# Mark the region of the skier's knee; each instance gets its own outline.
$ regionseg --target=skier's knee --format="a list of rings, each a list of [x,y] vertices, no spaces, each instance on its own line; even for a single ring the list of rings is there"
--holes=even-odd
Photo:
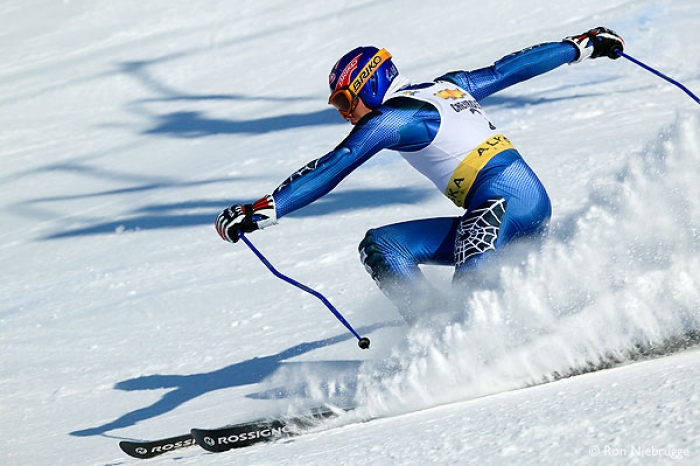
[[[360,243],[358,249],[360,254],[360,258],[367,271],[376,279],[388,271],[389,267],[386,254],[388,250],[386,238],[379,229],[368,230],[364,238]]]

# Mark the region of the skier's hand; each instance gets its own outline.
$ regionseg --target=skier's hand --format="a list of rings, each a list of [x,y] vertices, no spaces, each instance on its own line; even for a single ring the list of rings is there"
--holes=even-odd
[[[255,231],[277,223],[277,217],[275,208],[274,199],[270,194],[251,204],[237,204],[225,210],[217,217],[215,225],[217,232],[221,238],[227,241],[235,243],[239,240],[239,233],[245,233]]]
[[[575,45],[579,51],[577,59],[573,62],[577,63],[587,58],[593,59],[604,56],[614,60],[621,56],[616,51],[623,51],[624,47],[624,40],[618,34],[611,30],[603,27],[598,27],[579,35],[566,37],[564,41],[569,42]]]

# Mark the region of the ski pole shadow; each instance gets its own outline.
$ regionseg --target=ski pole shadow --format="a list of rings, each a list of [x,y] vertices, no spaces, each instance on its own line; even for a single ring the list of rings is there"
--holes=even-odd
[[[299,344],[276,354],[236,363],[212,372],[187,375],[150,375],[127,380],[117,383],[114,388],[118,390],[133,391],[163,389],[172,389],[154,404],[127,413],[115,420],[99,426],[71,432],[70,436],[83,437],[103,435],[110,431],[135,425],[140,422],[168,413],[186,402],[212,391],[258,383],[274,373],[285,364],[287,360],[323,347],[343,342],[354,337],[348,333],[330,338]],[[364,334],[386,326],[396,325],[396,322],[384,322],[358,329]]]

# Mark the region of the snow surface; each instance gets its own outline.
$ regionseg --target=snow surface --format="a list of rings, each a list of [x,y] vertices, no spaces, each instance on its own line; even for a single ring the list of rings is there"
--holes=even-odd
[[[700,327],[700,182],[700,119],[697,105],[674,86],[624,60],[598,60],[561,68],[489,98],[485,108],[544,180],[554,202],[552,235],[541,247],[519,248],[484,274],[488,283],[467,291],[462,304],[409,330],[376,288],[358,260],[356,245],[369,227],[407,219],[460,213],[394,153],[380,154],[317,203],[283,219],[278,226],[250,236],[278,269],[323,292],[373,346],[364,352],[318,300],[274,278],[242,244],[232,246],[218,239],[211,225],[219,210],[237,201],[251,201],[273,190],[288,174],[331,149],[350,129],[327,104],[326,74],[337,57],[358,44],[378,44],[390,50],[403,73],[418,82],[448,71],[483,67],[512,51],[605,24],[625,36],[628,52],[700,92],[700,11],[695,0],[548,2],[532,0],[458,3],[414,1],[293,2],[271,1],[4,1],[0,7],[0,287],[0,465],[120,465],[140,463],[118,450],[118,439],[160,437],[270,415],[293,413],[318,403],[359,404],[358,411],[339,420],[340,426],[295,439],[215,456],[194,448],[152,460],[148,464],[345,465],[484,464],[698,464],[700,460],[700,351],[694,350],[542,384],[594,364],[626,359],[637,344],[657,345]],[[449,291],[450,269],[426,268],[431,281]]]

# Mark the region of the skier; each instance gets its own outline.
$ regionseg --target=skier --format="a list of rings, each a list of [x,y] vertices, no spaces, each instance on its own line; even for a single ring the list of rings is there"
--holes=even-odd
[[[354,127],[348,136],[333,150],[292,174],[272,193],[251,204],[237,204],[223,211],[216,219],[216,231],[225,241],[237,242],[240,233],[251,232],[277,223],[278,219],[309,204],[331,191],[340,181],[382,149],[397,150],[408,163],[425,176],[450,200],[465,211],[461,217],[443,217],[409,221],[369,230],[359,246],[361,260],[384,294],[394,303],[405,320],[411,325],[428,309],[443,306],[445,301],[419,270],[422,263],[454,266],[454,284],[475,269],[496,251],[515,239],[542,234],[551,215],[551,203],[545,188],[508,138],[499,132],[478,102],[505,88],[567,64],[600,57],[619,58],[616,50],[623,51],[624,41],[611,29],[599,27],[579,35],[566,37],[560,42],[543,43],[511,54],[482,69],[449,72],[428,83],[413,84],[399,73],[387,50],[360,46],[340,58],[329,74],[330,94],[329,102]]]

